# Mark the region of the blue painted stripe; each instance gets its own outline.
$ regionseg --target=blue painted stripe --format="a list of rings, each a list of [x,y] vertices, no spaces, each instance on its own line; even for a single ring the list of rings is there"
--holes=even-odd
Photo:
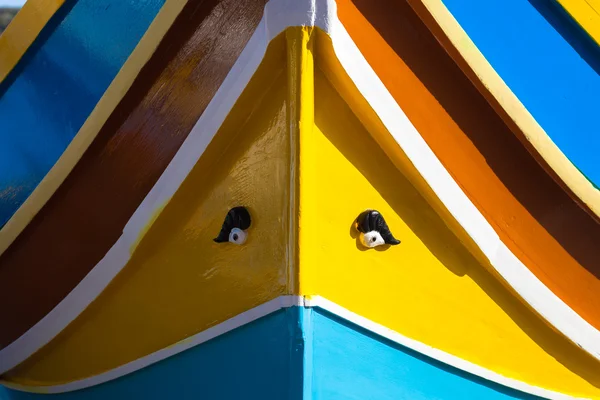
[[[560,149],[595,186],[600,186],[600,126],[599,122],[600,104],[600,49],[553,0],[494,0],[478,1],[442,0],[446,6],[494,68]]]
[[[464,399],[498,400],[513,399],[538,399],[533,396],[490,382],[439,362],[421,354],[379,337],[368,331],[318,308],[293,307],[276,312],[144,369],[110,382],[74,392],[52,395],[56,399],[64,400],[85,399],[185,399],[189,398],[224,399],[298,400],[375,399],[379,400]],[[32,400],[44,395],[19,392],[0,387],[0,400]]]
[[[0,86],[0,227],[5,224],[52,167],[76,134],[145,32],[163,4],[164,0],[125,1],[121,0],[68,0],[52,18],[17,65]]]

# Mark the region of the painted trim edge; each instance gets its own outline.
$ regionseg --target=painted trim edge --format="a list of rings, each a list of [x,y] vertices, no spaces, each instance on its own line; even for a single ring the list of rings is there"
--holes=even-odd
[[[165,2],[144,34],[118,73],[104,93],[80,129],[60,157],[24,202],[0,230],[0,256],[9,247],[58,189],[86,151],[110,116],[130,88],[143,67],[154,53],[159,44],[188,0],[165,0]]]
[[[28,0],[18,12],[10,23],[0,37],[0,85],[19,62],[50,20],[64,4],[66,0]]]
[[[277,311],[283,309],[292,307],[319,308],[328,312],[368,331],[376,335],[433,359],[460,370],[494,383],[529,394],[550,399],[573,399],[573,397],[564,394],[528,384],[502,375],[410,338],[374,322],[320,296],[307,296],[287,295],[276,298],[235,316],[221,323],[165,348],[101,374],[80,380],[53,386],[34,386],[22,385],[4,381],[0,381],[5,386],[15,390],[35,393],[52,394],[70,392],[99,385],[132,373],[173,356]]]
[[[600,190],[596,189],[593,184],[568,158],[553,141],[494,69],[443,3],[439,0],[409,0],[409,4],[419,2],[423,5],[453,46],[476,76],[479,81],[521,132],[524,138],[547,165],[541,165],[553,179],[559,179],[564,189],[589,212],[596,220],[600,220]],[[548,172],[549,167],[555,174]],[[521,133],[514,132],[517,137]]]

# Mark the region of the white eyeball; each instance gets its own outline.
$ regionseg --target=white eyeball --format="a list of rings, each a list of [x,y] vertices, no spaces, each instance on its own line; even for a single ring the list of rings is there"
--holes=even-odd
[[[380,233],[376,231],[372,231],[362,234],[361,232],[360,237],[360,238],[363,245],[370,248],[373,248],[377,246],[385,244],[385,242]]]
[[[246,232],[238,228],[233,228],[230,233],[229,236],[229,242],[239,245],[240,245],[246,242],[247,236]]]

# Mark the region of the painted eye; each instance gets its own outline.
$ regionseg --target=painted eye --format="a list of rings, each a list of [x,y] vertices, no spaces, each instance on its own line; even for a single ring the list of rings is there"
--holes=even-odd
[[[233,228],[230,233],[229,236],[229,242],[240,245],[246,242],[247,236],[246,232],[238,228]]]
[[[221,229],[217,237],[213,240],[218,243],[230,242],[239,245],[245,243],[247,236],[247,231],[251,224],[251,219],[249,211],[244,206],[239,206],[230,209],[226,216]]]
[[[360,241],[365,247],[372,248],[386,244],[391,245],[396,245],[400,243],[392,234],[383,216],[377,210],[366,210],[358,216],[355,222],[355,226],[360,234]]]

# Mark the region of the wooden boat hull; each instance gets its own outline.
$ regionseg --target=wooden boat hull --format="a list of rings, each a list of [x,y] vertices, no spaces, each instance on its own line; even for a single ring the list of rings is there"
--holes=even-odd
[[[573,257],[567,235],[538,214],[557,207],[587,230],[577,254],[594,259],[595,221],[545,172],[514,136],[511,128],[429,31],[433,26],[407,3],[396,4],[395,12],[405,18],[400,28],[393,26],[378,6],[368,2],[271,0],[257,22],[262,7],[213,11],[189,21],[191,40],[175,41],[182,49],[166,61],[158,56],[148,63],[163,72],[143,75],[120,111],[130,116],[110,121],[100,133],[126,135],[130,126],[142,128],[147,116],[186,132],[168,142],[169,156],[156,165],[151,151],[138,171],[153,170],[142,189],[125,191],[113,238],[96,247],[105,254],[98,261],[81,263],[87,274],[77,278],[45,315],[0,351],[0,372],[7,398],[32,398],[53,392],[57,397],[94,398],[140,396],[230,398],[402,398],[600,398],[600,334],[575,295],[594,297],[583,289],[560,292],[546,280],[558,258],[575,280],[591,271],[567,257]],[[203,22],[253,30],[252,36],[229,48],[233,65],[214,94],[194,87],[195,78],[176,78],[189,67],[191,53],[212,36],[190,27]],[[369,249],[356,220],[366,210],[377,210],[399,242]],[[80,177],[60,187],[57,194],[81,199],[89,165],[107,165],[97,158],[83,159],[75,168]],[[237,220],[225,217],[242,205],[252,217],[239,227],[244,239],[214,240],[220,231]],[[59,215],[67,197],[53,197],[40,215]],[[186,109],[197,93],[212,97],[205,108]],[[22,236],[0,257],[1,271],[16,264],[7,258]],[[218,69],[221,65],[218,51],[200,60]],[[19,249],[37,249],[48,231]],[[113,213],[107,206],[87,213],[95,218]],[[124,141],[122,156],[135,154],[137,147]],[[486,165],[492,147],[498,151],[496,162]],[[488,143],[478,132],[485,128],[493,131]],[[526,185],[518,191],[515,165]],[[113,138],[106,141],[99,154],[109,151]],[[161,99],[163,86],[175,92]],[[164,112],[164,100],[175,104]],[[176,33],[184,17],[173,24]],[[65,225],[78,227],[75,218]],[[179,108],[187,110],[180,121]]]
[[[274,311],[253,321],[119,379],[78,391],[56,394],[53,398],[117,399],[134,398],[156,399],[169,398],[252,399],[355,398],[394,399],[398,398],[425,399],[437,398],[452,399],[476,398],[481,399],[534,399],[539,398],[483,381],[458,369],[442,366],[438,362],[388,338],[371,333],[353,322],[333,314],[321,307],[292,307]],[[37,398],[39,395],[0,388],[0,398],[15,399]]]

